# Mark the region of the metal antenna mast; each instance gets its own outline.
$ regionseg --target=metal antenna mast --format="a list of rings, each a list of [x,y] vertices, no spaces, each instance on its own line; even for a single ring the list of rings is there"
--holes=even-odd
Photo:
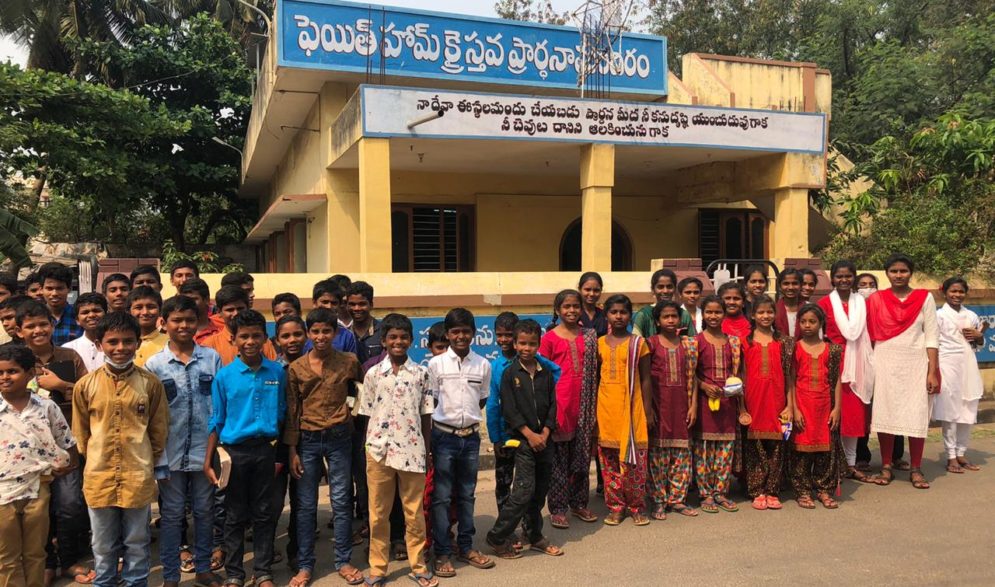
[[[577,24],[580,36],[580,54],[577,66],[578,74],[578,85],[582,97],[591,96],[601,98],[610,96],[612,72],[621,68],[622,34],[633,11],[634,0],[586,0],[583,4],[570,14],[570,18]]]

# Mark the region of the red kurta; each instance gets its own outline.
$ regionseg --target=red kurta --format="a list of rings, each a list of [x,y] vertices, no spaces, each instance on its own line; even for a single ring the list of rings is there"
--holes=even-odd
[[[849,383],[843,383],[841,397],[841,414],[840,435],[850,437],[863,437],[867,435],[870,417],[870,405],[863,402],[853,391]],[[824,311],[826,315],[825,336],[830,342],[840,345],[842,349],[841,368],[845,359],[845,350],[846,340],[841,333],[835,319],[833,308],[830,296],[825,296],[819,300],[818,304]],[[849,314],[848,303],[842,302],[844,313]]]
[[[682,343],[670,350],[661,342],[659,336],[653,336],[647,339],[651,353],[651,373],[653,392],[655,423],[649,430],[649,446],[664,447],[688,447],[689,432],[686,420],[690,403],[688,391],[688,352]]]
[[[720,398],[720,410],[713,412],[708,405],[708,396],[701,390],[698,397],[698,415],[695,431],[695,437],[704,440],[735,440],[738,423],[738,408],[736,398]],[[714,345],[706,340],[704,332],[696,337],[699,350],[699,357],[696,374],[700,381],[723,387],[728,377],[735,375],[734,368],[734,355],[740,352],[738,338],[733,344],[733,337],[729,335],[729,341],[722,345]],[[734,343],[737,348],[733,349]]]
[[[812,357],[799,342],[796,346],[794,355],[796,408],[802,413],[806,425],[800,430],[796,425],[792,436],[797,452],[824,452],[830,450],[830,430],[829,419],[832,408],[832,392],[829,381],[829,360],[830,348],[829,343],[824,343],[824,349],[818,357]]]
[[[726,316],[723,320],[722,325],[722,330],[725,334],[739,337],[742,342],[752,332],[752,326],[749,320],[741,313],[735,317]]]
[[[782,439],[780,415],[786,406],[786,390],[784,370],[782,361],[783,343],[776,339],[766,344],[744,342],[745,389],[744,393],[747,411],[752,418],[747,437],[751,439]]]
[[[544,333],[540,344],[539,353],[558,365],[561,371],[556,387],[557,428],[553,440],[564,441],[572,439],[577,429],[580,413],[581,393],[584,369],[585,346],[584,335],[578,335],[572,342],[563,338],[552,331]]]

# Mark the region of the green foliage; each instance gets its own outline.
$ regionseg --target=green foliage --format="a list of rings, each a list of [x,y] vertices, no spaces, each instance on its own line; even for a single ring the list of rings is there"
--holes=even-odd
[[[27,219],[30,215],[26,209],[22,190],[7,183],[0,183],[0,263],[9,262],[13,269],[31,266],[31,262],[26,246],[28,238],[38,233],[38,228]]]
[[[168,239],[163,243],[161,262],[162,267],[172,267],[174,263],[183,260],[191,261],[196,264],[200,273],[226,273],[245,270],[242,264],[236,263],[223,264],[222,260],[218,254],[212,251],[198,251],[191,253],[186,253],[176,247],[172,240]]]
[[[553,9],[551,0],[497,0],[494,5],[495,13],[501,18],[515,20],[537,22],[562,25],[567,22],[567,13],[558,13]]]

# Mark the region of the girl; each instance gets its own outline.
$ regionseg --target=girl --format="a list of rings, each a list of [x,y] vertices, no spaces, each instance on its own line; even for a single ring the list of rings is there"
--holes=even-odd
[[[653,402],[649,408],[654,414],[655,425],[649,429],[649,468],[653,505],[652,518],[664,521],[668,509],[687,516],[698,516],[697,511],[684,504],[691,477],[691,457],[689,445],[689,428],[693,426],[696,419],[697,401],[694,374],[697,363],[697,347],[695,339],[680,336],[680,304],[672,301],[657,303],[652,312],[657,325],[657,335],[647,340],[651,354],[650,366],[653,396]]]
[[[948,460],[947,472],[962,474],[965,470],[976,471],[980,468],[969,462],[965,457],[970,431],[977,418],[978,400],[983,396],[984,387],[973,348],[984,343],[984,331],[986,327],[975,313],[962,305],[969,289],[966,281],[960,277],[951,277],[941,285],[946,302],[937,315],[939,334],[939,366],[941,374],[941,392],[934,401],[932,418],[942,423],[944,442]]]
[[[681,280],[678,285],[678,292],[681,298],[682,308],[689,317],[689,328],[686,336],[692,337],[702,330],[703,326],[701,309],[698,304],[700,298],[702,294],[703,286],[702,281],[695,277],[688,277]]]
[[[909,282],[914,271],[914,263],[906,255],[894,254],[885,261],[885,270],[891,285],[890,289],[880,290],[868,298],[868,332],[875,345],[874,352],[875,370],[871,428],[879,436],[883,469],[875,481],[882,485],[890,484],[893,479],[892,452],[895,435],[905,435],[908,439],[910,455],[910,481],[916,489],[928,489],[929,485],[920,468],[929,421],[930,395],[940,392],[938,358],[939,336],[935,303],[927,290],[910,288]]]
[[[749,320],[743,312],[746,292],[742,285],[737,282],[728,282],[719,287],[718,294],[724,304],[726,314],[722,324],[722,331],[727,334],[736,336],[741,340],[745,339],[751,332],[752,326]]]
[[[854,286],[854,291],[861,294],[866,299],[870,297],[870,295],[876,292],[878,288],[878,282],[876,277],[870,273],[862,273],[857,276]]]
[[[603,282],[601,276],[595,272],[588,272],[581,275],[578,285],[582,300],[582,305],[579,323],[581,327],[595,330],[598,337],[605,335],[609,329],[604,311],[597,305],[603,290]]]
[[[276,325],[276,334],[274,338],[275,346],[278,351],[277,361],[286,366],[304,354],[308,340],[304,321],[298,315],[290,315],[279,318]]]
[[[583,295],[575,290],[565,290],[558,293],[553,304],[554,318],[559,323],[542,337],[539,349],[539,354],[561,367],[556,387],[557,429],[552,433],[553,449],[553,464],[551,484],[547,497],[552,526],[556,528],[569,528],[568,508],[573,515],[586,522],[594,522],[598,518],[588,509],[589,473],[595,426],[595,406],[597,398],[597,366],[598,340],[594,329],[580,327]]]
[[[825,342],[819,335],[825,324],[825,314],[816,304],[804,304],[797,314],[799,338],[794,351],[794,380],[792,403],[794,414],[793,440],[795,453],[791,469],[791,481],[799,506],[806,509],[815,509],[811,494],[813,487],[817,490],[817,497],[826,509],[836,509],[839,503],[830,495],[839,488],[842,468],[842,451],[838,434],[841,392],[840,371],[842,348],[838,345]]]
[[[790,339],[782,340],[773,327],[775,312],[775,302],[765,294],[754,298],[752,309],[755,327],[743,346],[745,370],[744,382],[746,411],[752,420],[748,429],[745,450],[748,492],[753,501],[752,508],[760,510],[782,508],[778,495],[781,482],[784,457],[784,438],[781,423],[792,422],[793,408],[788,400],[790,376],[794,346]]]
[[[779,295],[776,305],[776,312],[775,327],[781,333],[793,338],[796,336],[796,318],[798,309],[800,305],[799,298],[802,276],[797,269],[790,268],[782,271],[777,278],[777,287]]]
[[[818,285],[818,279],[817,274],[811,269],[806,268],[799,270],[801,275],[801,284],[799,290],[799,300],[801,304],[809,303],[815,292]]]
[[[651,290],[655,299],[654,304],[644,307],[637,312],[632,320],[632,329],[633,333],[645,338],[649,338],[656,334],[656,324],[653,319],[652,314],[654,305],[659,302],[672,300],[677,286],[677,276],[671,269],[659,269],[653,273],[651,280]],[[691,317],[687,314],[682,314],[681,327],[685,333],[691,324]]]
[[[599,455],[603,471],[606,505],[610,512],[603,522],[608,525],[619,525],[624,517],[626,508],[636,525],[642,526],[650,523],[644,512],[648,439],[646,430],[653,422],[653,413],[644,409],[651,401],[649,349],[644,339],[627,331],[632,314],[631,301],[627,296],[618,294],[610,297],[605,304],[610,330],[609,334],[599,339],[600,377],[597,404],[597,419],[599,430]]]
[[[746,300],[744,304],[744,313],[748,316],[752,316],[753,312],[751,307],[754,300],[761,296],[766,294],[767,286],[767,277],[764,267],[758,265],[754,265],[746,268],[744,280],[746,293]]]
[[[825,336],[828,341],[844,348],[841,379],[842,385],[840,432],[848,467],[848,477],[861,482],[871,482],[870,478],[857,468],[857,449],[860,438],[866,437],[870,403],[873,392],[873,381],[872,348],[866,329],[866,311],[864,297],[852,294],[856,272],[855,265],[846,259],[833,264],[830,271],[831,281],[834,288],[830,295],[822,298],[818,304],[826,316]]]
[[[712,294],[703,299],[702,308],[705,330],[696,337],[699,356],[696,373],[699,389],[697,400],[697,414],[693,445],[697,484],[702,501],[701,510],[707,513],[717,513],[719,508],[731,512],[738,511],[738,506],[727,498],[729,488],[738,422],[736,413],[741,411],[740,402],[735,399],[725,397],[723,389],[729,377],[738,376],[740,362],[741,340],[736,335],[727,335],[722,328],[726,312],[726,306],[721,298]],[[718,408],[713,411],[708,399],[718,400]]]

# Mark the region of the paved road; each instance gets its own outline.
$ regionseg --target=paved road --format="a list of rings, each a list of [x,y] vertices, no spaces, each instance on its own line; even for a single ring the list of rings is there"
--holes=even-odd
[[[758,512],[741,502],[742,511],[687,518],[678,516],[643,527],[634,527],[628,519],[619,528],[578,522],[568,531],[547,528],[549,536],[567,551],[563,558],[550,558],[535,552],[515,561],[499,561],[496,568],[484,571],[460,566],[458,578],[443,580],[443,585],[508,586],[546,584],[588,586],[687,584],[718,585],[798,584],[927,585],[995,585],[995,510],[992,503],[995,475],[995,426],[977,431],[969,457],[984,467],[981,472],[958,475],[945,474],[940,458],[942,446],[934,437],[927,445],[925,472],[934,484],[929,491],[914,490],[903,474],[888,488],[844,482],[841,509],[805,511],[786,499],[785,510]],[[493,473],[487,471],[479,480],[476,523],[479,544],[494,521]],[[319,564],[316,586],[345,585],[331,570],[330,532],[324,526],[329,516],[326,510],[320,513]],[[390,579],[406,584],[406,567],[392,562]],[[278,548],[286,547],[286,513],[280,525]],[[277,578],[285,585],[290,575],[282,563]],[[366,555],[358,549],[353,559],[363,568]],[[606,510],[597,498],[591,507],[601,514]],[[162,578],[156,573],[151,584],[159,585]]]

